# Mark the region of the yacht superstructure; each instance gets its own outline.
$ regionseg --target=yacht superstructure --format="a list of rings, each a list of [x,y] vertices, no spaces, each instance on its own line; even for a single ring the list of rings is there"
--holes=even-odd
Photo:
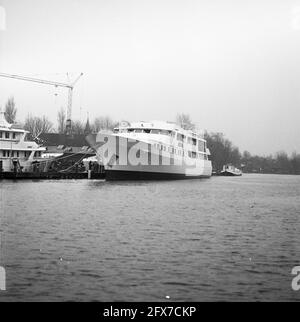
[[[110,133],[101,131],[96,135],[89,135],[87,139],[91,146],[95,149],[100,163],[104,164],[107,180],[122,179],[176,179],[193,178],[210,177],[212,173],[212,166],[209,158],[210,152],[206,145],[206,141],[201,133],[184,129],[173,123],[161,121],[151,121],[149,122],[134,122],[136,123],[123,122]]]
[[[46,148],[40,147],[36,142],[27,140],[27,135],[29,132],[13,124],[8,123],[6,119],[3,111],[0,111],[0,172],[27,172],[32,170],[32,166],[33,162],[40,160],[43,152]]]

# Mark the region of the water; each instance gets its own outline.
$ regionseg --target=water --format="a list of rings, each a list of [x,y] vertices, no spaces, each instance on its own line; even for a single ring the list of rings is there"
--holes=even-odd
[[[180,181],[111,183],[103,181],[74,180],[1,182],[1,265],[5,267],[7,276],[7,291],[0,291],[0,301],[164,301],[168,295],[171,301],[211,301],[300,300],[300,291],[296,292],[291,289],[292,268],[300,264],[300,176],[245,174],[241,177],[213,177],[209,179]]]

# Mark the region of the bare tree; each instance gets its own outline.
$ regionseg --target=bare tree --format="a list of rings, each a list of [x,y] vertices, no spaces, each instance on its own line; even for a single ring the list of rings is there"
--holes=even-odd
[[[224,165],[228,164],[232,164],[240,168],[241,162],[241,155],[239,149],[233,145],[233,144],[230,140],[226,139],[223,133],[210,133],[206,132],[204,138],[206,139],[208,148],[209,148],[211,155],[213,166],[216,170],[221,170]]]
[[[29,114],[25,120],[24,129],[30,132],[34,138],[38,137],[41,133],[47,133],[52,131],[53,127],[53,125],[51,121],[50,122],[46,116],[38,117],[33,117],[33,116]]]
[[[9,98],[5,106],[5,117],[8,123],[15,123],[16,119],[16,116],[17,110],[15,106],[14,96],[13,98],[13,96]]]
[[[92,128],[94,132],[98,132],[101,130],[112,130],[115,126],[116,128],[117,123],[112,120],[109,116],[104,116],[106,117],[97,117],[94,121],[92,127]]]
[[[58,127],[57,126],[58,133],[62,133],[61,134],[65,132],[66,116],[66,115],[65,111],[63,107],[60,107],[62,108],[58,111],[57,115],[57,119]]]
[[[85,126],[84,125],[81,121],[77,120],[76,120],[72,122],[72,133],[78,135],[83,135],[85,131],[83,130],[85,130]]]
[[[187,130],[193,130],[195,129],[195,125],[196,124],[192,123],[190,116],[188,114],[180,113],[182,114],[177,114],[176,119],[176,123],[181,127]]]

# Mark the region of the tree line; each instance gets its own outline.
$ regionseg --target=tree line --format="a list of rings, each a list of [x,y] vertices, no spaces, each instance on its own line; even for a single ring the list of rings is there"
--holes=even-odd
[[[57,122],[56,127],[49,119],[46,115],[40,116],[33,116],[32,114],[28,114],[23,122],[20,123],[24,129],[30,132],[33,137],[38,137],[39,134],[44,133],[58,133],[62,134],[65,133],[66,123],[66,114],[65,109],[61,108],[57,114]],[[87,121],[88,122],[83,122],[79,120],[73,120],[72,125],[72,133],[76,135],[82,135],[86,133],[86,131],[96,133],[103,129],[110,130],[119,125],[108,116],[100,116],[95,118],[91,124]],[[17,110],[15,102],[14,97],[10,97],[7,102],[5,106],[5,114],[6,120],[10,123],[16,123]],[[87,124],[89,128],[87,130]]]
[[[278,152],[274,155],[265,156],[251,155],[249,151],[240,152],[239,148],[234,145],[230,140],[225,137],[223,133],[215,132],[205,132],[204,137],[207,141],[207,145],[210,151],[213,168],[216,171],[221,171],[224,164],[231,164],[243,170],[243,172],[252,173],[300,174],[300,154],[294,151],[291,156],[288,156],[286,152],[282,151]],[[195,125],[188,114],[178,114],[176,120],[177,124],[186,129],[190,129],[194,130],[196,126]]]
[[[221,170],[225,164],[231,164],[243,170],[243,172],[257,173],[300,174],[300,154],[295,152],[289,157],[285,151],[278,152],[274,155],[264,156],[252,155],[247,151],[240,152],[239,148],[234,145],[230,140],[225,137],[223,133],[215,132],[205,132],[204,137],[207,141],[207,145],[210,151],[213,169],[217,171]],[[65,133],[66,114],[64,108],[57,112],[57,123],[56,128],[46,115],[39,117],[28,114],[22,126],[31,133],[33,137],[37,137],[42,133]],[[95,118],[91,124],[82,122],[78,120],[72,122],[72,133],[82,135],[88,132],[96,133],[101,130],[111,130],[119,124],[113,120],[108,116],[101,116]],[[16,123],[17,108],[13,97],[10,97],[5,106],[5,115],[8,123]],[[196,128],[189,115],[183,113],[177,115],[175,122],[184,129],[193,130]]]

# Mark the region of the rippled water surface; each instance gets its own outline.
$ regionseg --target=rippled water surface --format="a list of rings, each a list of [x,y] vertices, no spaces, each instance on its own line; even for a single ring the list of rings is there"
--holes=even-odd
[[[266,175],[245,174],[241,177],[214,177],[202,180],[151,182],[130,182],[114,183],[90,180],[32,181],[1,181],[1,244],[0,265],[6,268],[8,290],[0,292],[0,301],[70,301],[164,301],[168,295],[172,301],[252,300],[300,300],[300,291],[296,292],[291,289],[292,267],[300,265],[300,176]]]

